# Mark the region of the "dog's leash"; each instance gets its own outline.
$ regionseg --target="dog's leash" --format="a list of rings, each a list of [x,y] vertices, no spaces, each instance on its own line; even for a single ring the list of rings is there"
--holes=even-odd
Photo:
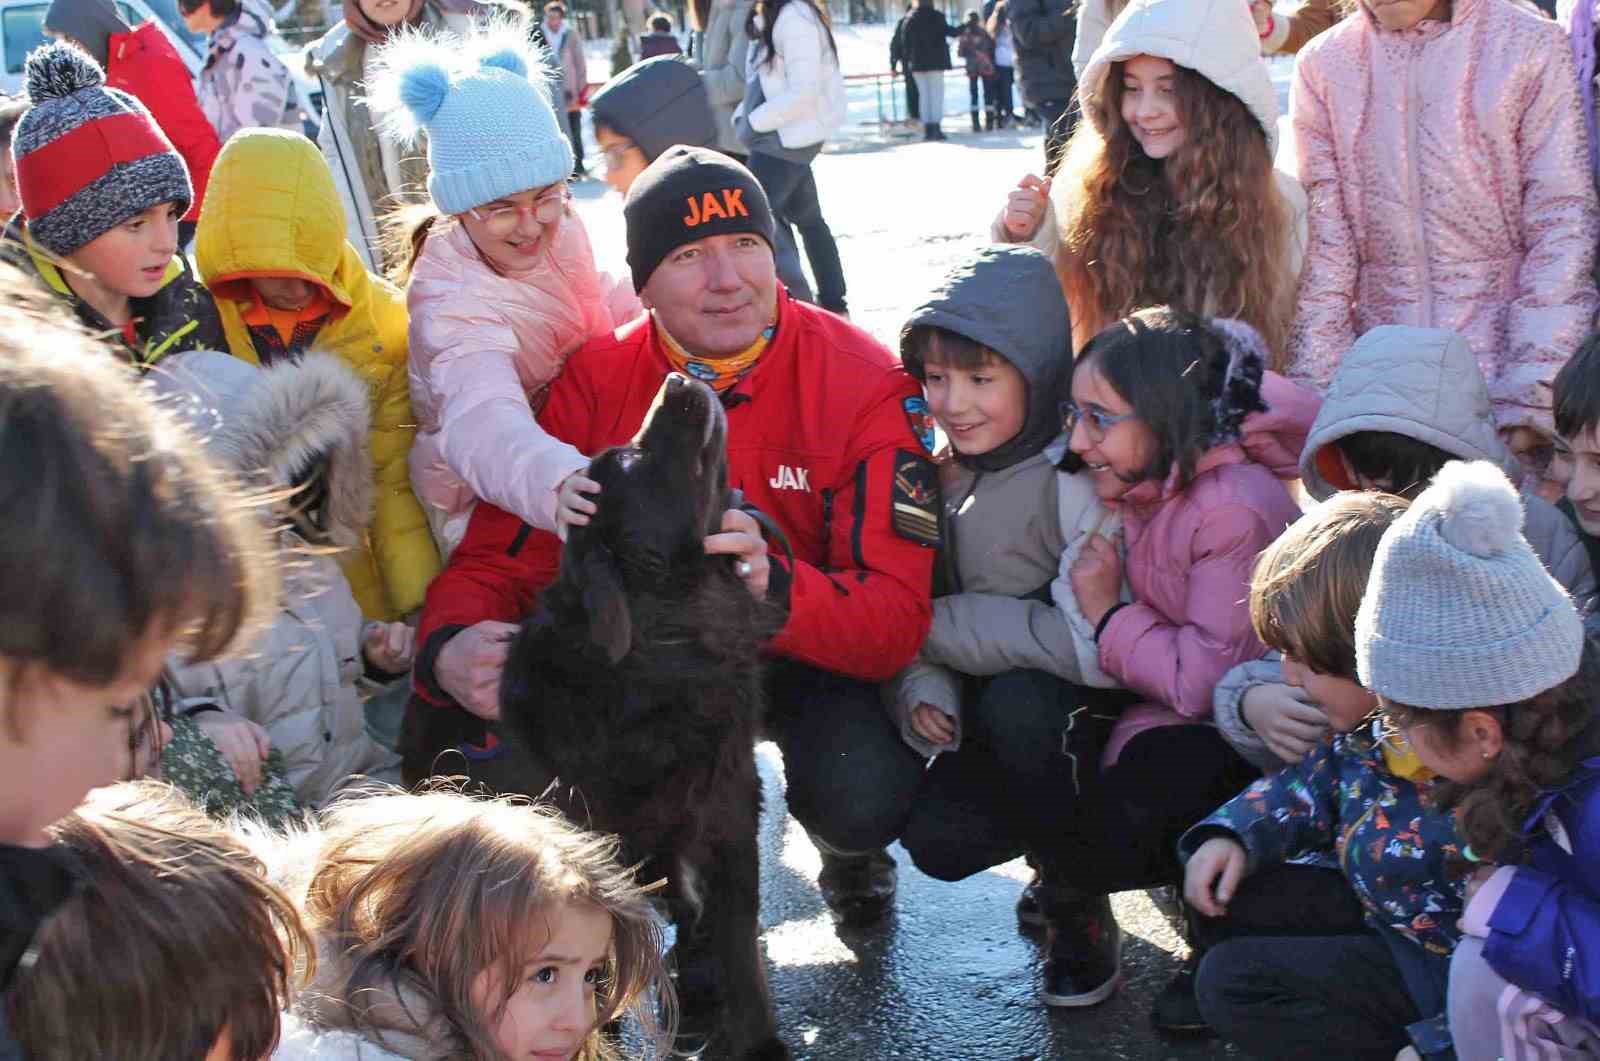
[[[795,563],[794,552],[787,536],[772,518],[753,504],[746,501],[742,490],[738,488],[731,488],[727,504],[727,508],[736,509],[748,515],[757,523],[766,539],[779,547],[785,559],[788,571],[793,572]]]

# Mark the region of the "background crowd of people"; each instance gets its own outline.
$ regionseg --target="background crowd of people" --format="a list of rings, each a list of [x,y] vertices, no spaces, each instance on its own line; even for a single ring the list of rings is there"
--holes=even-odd
[[[108,0],[52,0],[21,100],[0,109],[13,209],[0,250],[0,495],[9,501],[0,645],[0,1057],[303,1058],[614,1057],[669,1048],[675,1031],[661,925],[616,845],[529,801],[526,753],[500,731],[500,683],[511,639],[559,570],[563,537],[606,505],[589,461],[634,437],[669,372],[701,380],[725,407],[730,481],[785,539],[735,509],[703,543],[786,620],[767,648],[765,733],[783,754],[787,806],[821,854],[818,890],[841,922],[870,929],[896,899],[895,841],[928,876],[955,881],[1025,855],[1034,870],[1016,915],[1046,929],[1041,1004],[1092,1007],[1118,991],[1123,963],[1113,892],[1171,887],[1190,953],[1151,1013],[1158,1031],[1216,1034],[1260,1057],[1575,1059],[1600,1055],[1600,290],[1595,8],[1586,0],[1552,15],[1520,0],[1362,0],[1348,12],[1230,0],[996,0],[955,24],[923,0],[896,27],[891,64],[909,72],[926,140],[942,140],[943,74],[963,61],[975,134],[1016,121],[1013,87],[1044,132],[1040,171],[1000,188],[986,244],[910,308],[891,347],[849,321],[844,265],[812,164],[845,120],[845,88],[829,13],[811,0],[704,0],[687,57],[666,20],[640,42],[651,54],[591,93],[580,38],[559,1],[521,19],[420,0],[354,0],[306,56],[324,103],[315,128],[255,0],[182,0],[183,19],[210,44],[197,85],[158,26],[130,28]],[[627,276],[603,270],[570,192],[585,171],[584,112],[623,207]],[[1297,50],[1286,156],[1266,54]]]

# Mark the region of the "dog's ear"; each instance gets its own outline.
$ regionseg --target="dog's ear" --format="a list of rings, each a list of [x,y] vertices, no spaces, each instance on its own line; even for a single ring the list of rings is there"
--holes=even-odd
[[[597,545],[585,553],[582,564],[583,603],[588,616],[591,641],[604,651],[610,663],[615,664],[626,654],[632,642],[631,616],[625,587],[613,553],[603,545]]]

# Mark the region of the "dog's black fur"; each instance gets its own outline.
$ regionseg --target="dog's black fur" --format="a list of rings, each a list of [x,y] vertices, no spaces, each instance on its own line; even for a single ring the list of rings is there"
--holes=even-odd
[[[558,580],[545,592],[539,612],[524,625],[510,652],[501,685],[502,720],[554,783],[550,792],[577,824],[620,836],[643,881],[668,880],[667,898],[678,926],[679,988],[685,1027],[712,1032],[713,1050],[741,1060],[789,1057],[778,1037],[758,939],[759,879],[757,829],[761,797],[753,750],[763,698],[759,649],[784,622],[781,608],[752,598],[726,557],[706,556],[702,539],[718,530],[728,502],[724,415],[715,395],[702,384],[674,375],[665,385],[661,402],[636,444],[597,456],[588,473],[602,488],[591,523],[570,529]]]

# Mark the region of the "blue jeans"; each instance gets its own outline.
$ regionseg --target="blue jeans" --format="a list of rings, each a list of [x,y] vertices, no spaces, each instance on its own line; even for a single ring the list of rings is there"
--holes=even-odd
[[[773,212],[779,219],[786,219],[798,229],[816,282],[817,305],[838,314],[847,312],[845,282],[840,257],[834,237],[823,215],[811,166],[794,163],[756,151],[750,156],[749,167],[767,194]]]

